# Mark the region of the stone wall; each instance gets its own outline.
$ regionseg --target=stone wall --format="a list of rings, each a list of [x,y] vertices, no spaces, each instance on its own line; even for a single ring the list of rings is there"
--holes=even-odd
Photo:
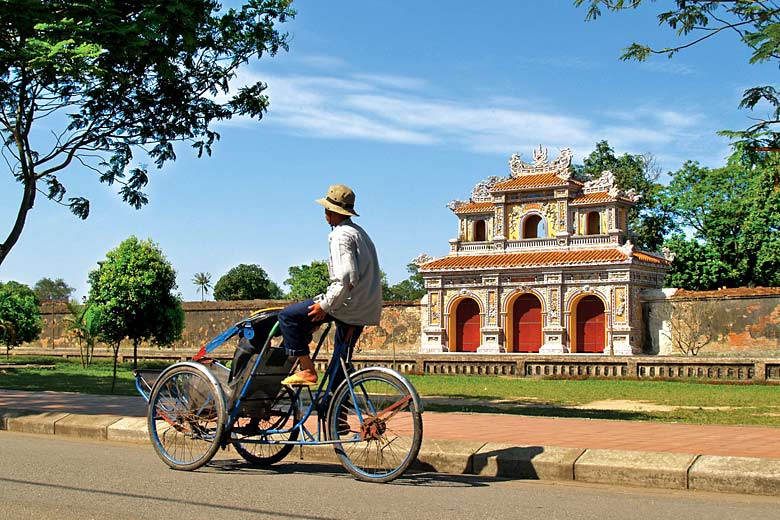
[[[644,320],[643,348],[644,354],[680,355],[671,342],[672,325],[679,321],[680,313],[687,312],[690,316],[689,322],[702,330],[700,334],[712,336],[712,341],[700,351],[699,356],[712,356],[769,357],[780,356],[780,288],[740,288],[715,291],[697,292],[668,289],[642,292],[642,304]],[[419,352],[421,332],[420,305],[416,302],[388,302],[384,304],[381,325],[367,328],[358,344],[359,352],[388,355]],[[256,301],[230,302],[187,302],[183,304],[186,316],[183,338],[173,346],[174,350],[195,351],[206,342],[236,322],[260,308],[276,305],[287,305],[288,301]],[[75,348],[77,344],[65,334],[65,318],[69,315],[65,304],[45,304],[42,309],[44,329],[39,340],[25,345],[34,349]]]
[[[780,356],[780,288],[740,288],[698,292],[672,289],[644,292],[642,296],[646,331],[645,338],[645,354],[679,355],[680,351],[672,340],[675,333],[673,329],[696,329],[700,342],[707,338],[711,341],[700,349],[699,355],[714,356]]]
[[[256,310],[267,307],[288,305],[290,301],[268,300],[253,300],[255,301],[184,302],[185,322],[182,339],[173,345],[173,350],[196,350],[209,340]],[[358,344],[358,350],[380,353],[405,352],[415,352],[419,351],[420,325],[420,308],[418,302],[386,302],[383,307],[382,319],[379,327],[367,327]],[[39,340],[23,345],[35,349],[74,348],[78,346],[75,340],[66,334],[66,318],[70,315],[66,305],[61,303],[51,303],[42,305],[42,316],[44,327]]]

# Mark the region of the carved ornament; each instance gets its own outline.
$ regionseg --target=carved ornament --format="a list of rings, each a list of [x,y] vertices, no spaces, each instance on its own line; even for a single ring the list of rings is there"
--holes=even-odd
[[[533,163],[527,163],[522,160],[520,154],[513,154],[510,159],[509,164],[512,177],[518,177],[524,175],[529,175],[547,173],[553,173],[564,179],[569,179],[572,173],[571,168],[571,163],[573,156],[571,149],[565,147],[556,159],[547,163],[548,154],[547,149],[543,149],[541,144],[538,149],[533,151]]]

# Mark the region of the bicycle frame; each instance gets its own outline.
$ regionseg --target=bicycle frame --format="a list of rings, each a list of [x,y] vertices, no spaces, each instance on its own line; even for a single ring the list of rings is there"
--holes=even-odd
[[[279,445],[286,444],[303,446],[308,445],[341,444],[361,441],[360,436],[355,435],[353,439],[327,440],[325,435],[327,414],[331,404],[328,399],[336,390],[333,386],[335,376],[340,371],[344,377],[344,384],[348,385],[351,396],[355,399],[355,390],[350,379],[350,370],[346,364],[351,362],[351,353],[347,352],[347,343],[336,344],[331,358],[328,364],[324,376],[319,383],[316,391],[312,394],[311,388],[305,387],[309,393],[310,401],[301,418],[291,428],[263,430],[259,434],[265,438],[258,440],[241,439],[246,444],[258,444]],[[241,401],[245,396],[251,382],[251,375],[245,383],[234,406],[228,411],[228,420],[225,424],[225,443],[230,438],[229,434],[240,414],[240,407]],[[252,368],[252,374],[256,371],[270,345],[270,341],[280,326],[277,322],[272,328],[266,341]],[[300,435],[299,440],[279,440],[267,439],[272,435],[287,434],[297,429]],[[328,323],[319,340],[312,357],[315,360],[333,323]],[[305,425],[315,411],[318,415],[316,434],[308,429]],[[300,410],[302,402],[301,394],[304,387],[298,387],[294,394],[294,399],[298,404]],[[289,419],[293,412],[292,406],[286,413],[285,419]],[[360,410],[356,410],[358,419],[362,424],[363,418]]]

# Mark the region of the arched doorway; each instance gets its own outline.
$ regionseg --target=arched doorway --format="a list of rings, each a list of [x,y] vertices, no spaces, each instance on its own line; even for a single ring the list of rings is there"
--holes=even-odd
[[[539,215],[530,215],[523,221],[522,239],[532,239],[541,237],[542,220]]]
[[[601,220],[599,212],[594,211],[588,213],[587,216],[586,235],[597,235],[601,234]]]
[[[532,294],[523,294],[514,301],[512,308],[512,349],[516,352],[538,352],[542,344],[542,308],[540,300]]]
[[[598,297],[590,295],[583,298],[578,302],[576,309],[576,348],[577,352],[588,353],[603,353],[605,347],[606,325],[606,318],[604,304]]]
[[[486,225],[484,220],[479,220],[474,223],[474,241],[478,241],[478,242],[486,240]]]
[[[456,352],[475,352],[479,346],[481,337],[480,330],[481,325],[480,320],[480,309],[478,303],[469,297],[459,302],[456,311],[455,330]]]

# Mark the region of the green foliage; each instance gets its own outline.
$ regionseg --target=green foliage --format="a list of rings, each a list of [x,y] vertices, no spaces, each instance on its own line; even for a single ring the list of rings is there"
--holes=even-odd
[[[184,313],[179,298],[172,293],[176,288],[175,271],[158,246],[149,240],[141,241],[134,237],[130,237],[113,250],[108,252],[105,260],[99,263],[99,268],[89,273],[90,290],[88,300],[91,320],[95,320],[100,339],[114,347],[115,362],[120,342],[127,337],[134,344],[134,364],[137,359],[137,346],[142,341],[149,341],[153,344],[167,346],[181,337],[184,320]]]
[[[383,299],[397,301],[416,301],[422,298],[426,292],[422,275],[419,274],[419,268],[414,262],[407,265],[407,270],[410,274],[409,278],[389,287],[383,285]]]
[[[656,182],[658,176],[652,156],[624,154],[618,158],[607,141],[600,141],[593,152],[585,158],[583,166],[574,169],[576,177],[583,181],[591,180],[599,177],[606,169],[614,173],[616,185],[624,191],[633,189],[641,196],[638,202],[630,209],[628,217],[628,230],[637,246],[648,251],[656,251],[661,247],[665,235],[672,226],[670,209],[661,196],[662,186]]]
[[[70,315],[64,318],[67,334],[76,339],[79,346],[81,366],[85,368],[89,367],[93,360],[94,348],[100,336],[99,323],[98,307],[93,305],[81,305],[74,303],[68,303]]]
[[[680,37],[689,37],[679,45],[654,49],[647,45],[634,43],[625,49],[620,59],[644,61],[653,55],[665,55],[670,58],[680,51],[698,44],[723,33],[737,36],[740,42],[751,50],[749,63],[780,62],[780,6],[774,2],[761,2],[754,0],[713,1],[675,0],[673,8],[658,13],[659,24],[669,26]],[[751,147],[769,147],[776,148],[780,146],[780,134],[777,130],[780,119],[780,92],[773,86],[762,85],[745,89],[739,108],[755,109],[768,107],[772,110],[769,116],[761,119],[743,131],[725,131],[721,133],[736,138]],[[644,0],[575,0],[575,6],[588,4],[586,20],[598,18],[602,13],[602,8],[611,11],[617,11],[638,8]]]
[[[61,277],[55,280],[45,277],[37,281],[33,289],[39,301],[42,302],[50,301],[57,302],[68,302],[75,289],[67,285],[67,284]]]
[[[237,8],[223,9],[217,0],[128,1],[124,0],[5,0],[0,11],[0,136],[10,173],[22,186],[20,210],[8,236],[0,245],[0,264],[17,241],[38,192],[67,207],[80,218],[86,218],[90,210],[89,201],[81,196],[68,197],[61,175],[76,166],[97,174],[98,181],[111,185],[118,184],[120,198],[137,209],[149,202],[144,190],[149,178],[145,166],[132,166],[137,152],[152,160],[158,168],[176,157],[174,143],[185,143],[193,147],[199,157],[209,153],[220,136],[211,127],[238,114],[260,119],[269,106],[264,83],[230,89],[239,68],[255,59],[287,49],[287,36],[276,29],[292,15],[291,0],[248,0]],[[34,140],[29,137],[42,129],[55,134],[52,140]],[[32,147],[45,143],[42,149]]]
[[[39,303],[33,291],[26,285],[14,281],[10,281],[4,284],[0,282],[0,344],[5,345],[7,355],[14,346],[37,339],[42,329]]]
[[[263,268],[255,264],[240,264],[232,269],[218,280],[214,288],[214,296],[216,300],[242,300],[265,299],[277,299],[282,298],[283,294],[280,288],[270,279]]]
[[[772,155],[745,153],[739,146],[724,168],[710,169],[690,161],[675,173],[666,191],[666,195],[673,205],[675,219],[679,228],[691,230],[692,237],[687,239],[678,233],[667,242],[667,246],[677,254],[665,285],[690,289],[714,289],[720,287],[761,286],[780,286],[780,209],[780,187],[777,182],[780,160]]]
[[[211,283],[211,273],[201,272],[195,274],[192,281],[195,286],[199,288],[197,290],[201,292],[202,300],[203,302],[205,300],[205,296],[213,287]]]
[[[712,290],[723,286],[729,280],[733,278],[732,268],[722,261],[716,249],[695,239],[686,239],[682,234],[676,234],[666,242],[666,246],[676,254],[671,268],[664,281],[665,286],[693,290]]]
[[[287,298],[294,300],[304,300],[312,298],[317,295],[325,293],[329,284],[329,275],[327,263],[324,261],[314,261],[309,265],[293,266],[288,269],[289,278],[283,283],[291,288]]]

